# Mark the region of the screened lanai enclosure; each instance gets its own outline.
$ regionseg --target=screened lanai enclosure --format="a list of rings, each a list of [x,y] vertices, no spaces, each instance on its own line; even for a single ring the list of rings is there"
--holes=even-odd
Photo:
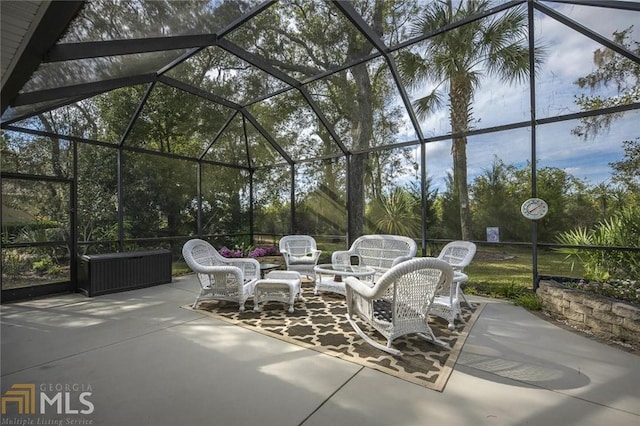
[[[529,281],[535,287],[539,274],[556,274],[557,263],[547,262],[542,253],[560,253],[584,273],[602,277],[636,278],[640,269],[640,30],[640,4],[636,1],[447,0],[421,1],[369,0],[344,1],[296,0],[259,2],[250,0],[168,1],[2,1],[2,300],[76,290],[78,258],[82,255],[168,248],[178,263],[183,242],[198,235],[219,248],[269,246],[288,234],[311,234],[325,253],[346,248],[357,236],[376,233],[405,235],[417,240],[420,256],[432,255],[448,241],[462,239],[476,242],[484,255],[514,255],[529,258]],[[549,213],[538,219],[525,218],[520,207],[531,197],[545,200]]]

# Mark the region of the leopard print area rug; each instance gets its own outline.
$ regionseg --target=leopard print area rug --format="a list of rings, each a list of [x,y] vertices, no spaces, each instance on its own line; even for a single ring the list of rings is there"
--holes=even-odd
[[[313,294],[313,288],[303,284],[303,299],[296,301],[293,314],[288,312],[288,304],[270,302],[262,306],[262,312],[254,312],[252,299],[247,300],[245,312],[239,313],[237,303],[218,301],[202,301],[194,310],[189,304],[182,307],[294,344],[380,371],[436,391],[443,391],[470,330],[478,317],[484,305],[476,303],[470,309],[464,303],[463,312],[465,323],[457,321],[455,331],[448,330],[446,321],[435,317],[430,318],[430,325],[436,337],[448,343],[451,349],[447,349],[437,346],[413,334],[395,339],[392,346],[402,352],[403,356],[394,356],[371,346],[358,336],[346,319],[346,302],[344,296],[332,293]],[[359,326],[368,336],[377,337],[380,344],[386,344],[386,340],[361,321],[356,319]]]

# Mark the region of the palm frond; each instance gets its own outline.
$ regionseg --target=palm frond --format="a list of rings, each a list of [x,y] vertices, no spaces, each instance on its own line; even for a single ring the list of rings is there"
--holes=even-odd
[[[413,102],[413,105],[419,118],[423,119],[429,116],[433,112],[438,110],[443,107],[444,101],[442,95],[439,91],[435,90],[425,96],[418,99]]]
[[[399,73],[402,80],[408,87],[420,87],[426,83],[432,72],[429,62],[424,60],[419,54],[408,51],[404,51],[397,55],[397,61]]]

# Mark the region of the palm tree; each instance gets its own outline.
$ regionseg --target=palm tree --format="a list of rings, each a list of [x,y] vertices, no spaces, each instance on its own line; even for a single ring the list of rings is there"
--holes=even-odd
[[[420,199],[415,197],[408,191],[401,187],[395,187],[388,195],[382,194],[373,200],[369,208],[370,212],[367,216],[371,219],[373,233],[383,233],[401,235],[412,237],[419,235],[420,231],[420,218],[418,206]]]
[[[413,105],[418,116],[422,118],[445,105],[447,93],[450,112],[450,123],[452,132],[455,136],[452,143],[454,182],[459,198],[460,210],[461,236],[465,241],[471,239],[471,221],[467,177],[466,133],[472,119],[472,105],[475,91],[479,86],[483,72],[508,83],[527,80],[529,69],[529,59],[527,13],[521,6],[500,14],[473,21],[465,25],[427,39],[420,46],[421,52],[403,52],[398,59],[400,72],[411,88],[421,87],[425,81],[435,81],[436,85],[432,92],[416,100]],[[451,0],[439,0],[429,4],[411,24],[412,36],[424,35],[461,20],[490,10],[492,6],[490,0],[475,0],[463,1],[454,9]],[[535,63],[540,65],[542,48],[535,48]]]

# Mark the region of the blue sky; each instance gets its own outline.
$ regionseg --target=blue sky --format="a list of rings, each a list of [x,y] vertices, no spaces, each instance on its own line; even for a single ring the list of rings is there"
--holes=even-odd
[[[580,111],[573,98],[581,93],[590,94],[573,83],[593,70],[593,52],[602,46],[579,33],[544,15],[538,14],[534,25],[537,37],[547,48],[546,61],[536,79],[536,113],[538,118],[553,117]],[[591,140],[584,140],[569,133],[578,122],[558,123],[537,127],[538,167],[558,167],[594,185],[606,181],[611,175],[610,162],[619,160],[623,157],[622,141],[639,137],[640,112],[634,111],[614,123],[611,129]],[[530,120],[530,113],[528,84],[508,86],[496,80],[486,79],[476,93],[473,107],[476,128],[482,128]],[[520,129],[511,131],[479,136],[470,139],[468,146],[468,171],[470,180],[490,167],[496,155],[507,164],[524,165],[530,158],[530,129]],[[633,39],[640,39],[639,13],[602,8],[548,3],[552,7],[579,23],[608,37],[616,30],[622,30],[634,24]],[[446,172],[451,170],[450,142],[427,144],[427,172],[437,187],[442,188]],[[423,122],[422,127],[425,137],[450,133],[448,111],[444,109]],[[603,88],[594,93],[609,97],[615,94],[614,88]]]

